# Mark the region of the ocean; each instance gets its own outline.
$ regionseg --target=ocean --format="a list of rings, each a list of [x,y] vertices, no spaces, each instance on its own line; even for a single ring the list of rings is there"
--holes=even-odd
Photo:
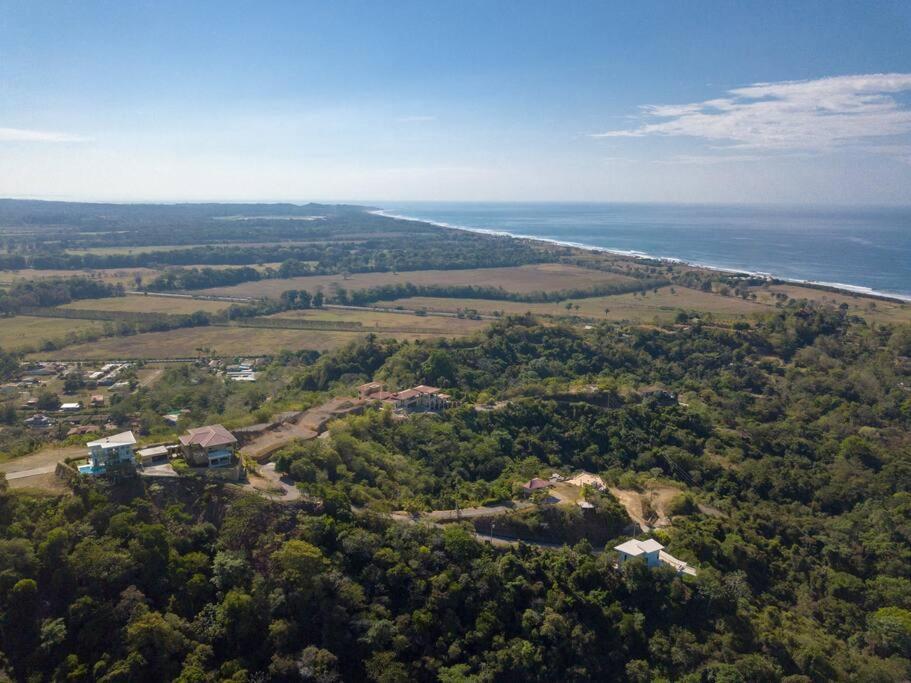
[[[852,290],[873,292],[911,299],[911,208],[791,208],[750,206],[595,203],[464,203],[402,202],[382,205],[383,213],[431,222],[452,227],[522,236],[643,256],[676,259],[693,264],[735,271],[767,274],[783,279],[820,283]]]

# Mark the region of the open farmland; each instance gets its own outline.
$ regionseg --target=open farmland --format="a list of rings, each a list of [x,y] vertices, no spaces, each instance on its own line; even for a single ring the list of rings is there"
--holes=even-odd
[[[184,328],[167,331],[105,338],[89,343],[76,344],[51,352],[32,354],[34,358],[74,359],[152,359],[185,358],[203,356],[270,355],[283,350],[332,350],[370,332],[403,340],[426,339],[467,334],[481,328],[486,322],[453,319],[385,314],[397,320],[402,319],[398,326],[387,325],[375,326],[378,319],[372,311],[360,316],[356,311],[354,316],[335,318],[340,321],[361,321],[366,326],[361,330],[326,330],[267,328],[232,326],[216,326]],[[66,320],[49,320],[54,323],[73,323]]]
[[[306,320],[347,323],[352,322],[361,323],[366,331],[408,333],[434,333],[445,336],[453,336],[471,333],[484,327],[490,321],[463,319],[453,317],[431,316],[363,310],[324,309],[320,310],[311,309],[303,311],[288,311],[267,317],[271,319]]]
[[[353,242],[363,242],[362,238],[353,240],[343,236],[336,240],[331,239],[319,240],[283,240],[271,242],[219,242],[192,244],[153,245],[137,246],[92,247],[77,249],[66,249],[67,254],[84,254],[103,255],[140,254],[175,251],[179,251],[197,248],[242,247],[248,248],[282,246],[306,246],[331,243],[336,241]]]
[[[126,287],[134,287],[137,276],[145,281],[155,277],[161,272],[152,268],[140,267],[124,268],[79,270],[64,270],[30,269],[0,271],[0,284],[12,284],[23,281],[53,278],[84,277],[95,279],[108,284],[122,284]]]
[[[229,327],[194,327],[161,332],[143,333],[125,337],[113,337],[86,344],[76,344],[51,353],[37,353],[35,357],[53,357],[57,359],[134,359],[177,358],[213,355],[267,355],[283,350],[329,350],[341,346],[362,334],[358,332],[268,329]]]
[[[94,321],[57,319],[26,316],[15,316],[7,318],[0,318],[0,348],[7,350],[18,350],[39,347],[42,342],[50,340],[59,341],[64,339],[69,332],[80,332],[88,330],[102,332],[104,323]]]
[[[622,284],[635,282],[634,278],[622,275],[563,264],[537,264],[513,267],[452,270],[431,270],[373,273],[356,273],[345,277],[341,275],[312,276],[282,279],[274,279],[242,283],[238,285],[200,290],[202,294],[257,298],[270,297],[277,298],[283,291],[300,288],[314,293],[319,287],[328,290],[335,285],[351,291],[384,285],[410,283],[418,285],[472,285],[480,287],[501,287],[508,292],[523,293],[587,288],[610,283]]]
[[[172,297],[132,295],[121,297],[113,297],[94,299],[85,299],[72,302],[59,307],[64,309],[106,311],[146,313],[189,314],[198,311],[217,313],[224,310],[230,306],[228,302]]]
[[[460,309],[472,309],[482,314],[522,314],[528,312],[540,315],[562,316],[571,315],[610,320],[652,321],[656,318],[663,320],[671,320],[680,309],[694,310],[721,318],[737,318],[771,310],[770,306],[732,297],[676,286],[659,288],[658,293],[650,290],[644,294],[626,294],[575,299],[560,303],[535,303],[432,297],[411,297],[381,304],[388,306],[400,306],[404,308],[454,312]],[[566,309],[566,304],[573,304],[573,310]]]
[[[121,284],[125,287],[130,288],[135,286],[137,277],[141,278],[141,282],[148,282],[161,274],[164,269],[141,267],[129,267],[125,268],[67,270],[63,269],[34,269],[28,268],[16,270],[0,270],[0,285],[10,285],[23,281],[54,278],[85,277],[98,280],[108,284]],[[223,269],[237,267],[230,264],[208,265],[192,265],[182,266],[188,268],[202,268]],[[274,268],[281,264],[273,263],[253,264],[248,267],[263,270],[270,267]]]

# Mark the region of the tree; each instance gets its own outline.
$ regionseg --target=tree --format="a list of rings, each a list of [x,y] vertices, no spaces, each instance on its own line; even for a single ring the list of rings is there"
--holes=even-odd
[[[439,349],[434,349],[421,367],[422,374],[426,382],[447,386],[454,382],[456,371],[456,367],[450,355],[446,352]]]
[[[38,409],[47,411],[56,410],[60,407],[61,401],[57,395],[47,390],[42,390],[38,395],[36,401],[36,406]]]
[[[328,563],[319,548],[305,541],[297,540],[289,540],[272,555],[272,559],[285,583],[298,590],[306,590],[311,587],[316,576],[325,570]]]
[[[163,615],[154,611],[147,611],[129,624],[126,629],[126,642],[132,652],[138,652],[148,664],[149,668],[143,671],[143,679],[149,681],[172,680],[180,669],[180,664],[187,649],[187,640],[180,630],[180,619],[174,614]]]

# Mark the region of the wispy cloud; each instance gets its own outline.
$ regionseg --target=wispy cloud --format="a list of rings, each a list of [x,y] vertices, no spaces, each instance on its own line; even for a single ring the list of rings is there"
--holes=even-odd
[[[68,133],[3,127],[0,127],[0,142],[41,142],[48,143],[85,142],[90,141],[90,138],[78,135]]]
[[[642,106],[643,114],[649,119],[661,119],[631,128],[614,130],[593,134],[594,138],[631,138],[651,136],[684,136],[700,138],[732,148],[768,151],[804,150],[823,151],[873,139],[911,134],[911,109],[893,96],[911,90],[911,74],[892,73],[843,76],[813,80],[755,84],[726,91],[727,96],[695,103]]]
[[[657,159],[652,163],[675,165],[698,164],[698,165],[732,163],[744,163],[767,160],[769,156],[762,154],[712,154],[700,155],[676,155],[663,159]],[[790,157],[795,155],[787,155]]]
[[[436,117],[429,115],[412,115],[410,116],[403,116],[396,119],[399,123],[418,123],[431,122],[436,121]]]

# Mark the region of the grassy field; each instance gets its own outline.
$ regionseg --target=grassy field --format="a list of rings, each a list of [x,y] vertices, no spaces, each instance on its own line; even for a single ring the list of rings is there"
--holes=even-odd
[[[67,253],[74,254],[93,254],[102,255],[125,254],[139,254],[190,249],[204,247],[210,248],[227,247],[247,248],[285,246],[310,246],[341,242],[348,243],[362,243],[369,239],[380,239],[400,235],[401,233],[353,233],[349,235],[343,235],[337,238],[302,240],[287,240],[267,242],[216,242],[205,244],[185,244],[163,245],[95,247],[78,249],[66,249]]]
[[[52,357],[56,359],[102,359],[141,358],[146,359],[188,357],[211,355],[267,355],[283,350],[330,350],[340,346],[363,334],[356,332],[348,332],[220,327],[197,327],[160,332],[146,333],[125,337],[111,337],[87,344],[77,344],[54,352],[32,354],[35,358]]]
[[[275,319],[296,319],[347,322],[360,322],[367,331],[379,332],[392,331],[405,333],[433,331],[440,335],[453,336],[472,333],[486,326],[490,321],[462,319],[452,317],[428,316],[371,311],[354,311],[334,309],[294,311],[283,312],[269,317]]]
[[[231,306],[226,302],[170,297],[134,295],[129,296],[79,300],[59,307],[66,309],[150,313],[187,314],[202,310],[211,313],[217,313]]]
[[[136,276],[140,277],[143,282],[149,282],[161,273],[161,269],[157,269],[142,267],[126,268],[73,270],[50,270],[38,269],[0,270],[0,284],[13,284],[18,281],[54,278],[77,277],[88,277],[112,284],[120,283],[129,288],[134,287]],[[221,269],[238,267],[231,265],[189,265],[180,267],[189,267]],[[253,264],[251,267],[262,270],[268,267],[278,267],[278,263]]]
[[[16,350],[39,346],[42,341],[63,339],[68,332],[85,330],[90,329],[99,331],[103,329],[103,322],[76,320],[56,319],[25,316],[17,316],[10,318],[0,318],[0,348],[7,350]]]
[[[29,269],[0,271],[0,284],[12,284],[18,281],[22,281],[53,278],[78,277],[88,277],[112,284],[120,283],[127,287],[134,286],[136,276],[141,277],[145,281],[151,280],[158,275],[160,271],[150,268],[139,267],[135,268],[102,269],[92,270],[55,270]]]
[[[836,306],[847,304],[851,313],[865,318],[871,321],[883,323],[904,323],[911,322],[911,303],[899,303],[874,299],[861,296],[853,296],[848,293],[838,293],[825,291],[803,286],[788,284],[754,288],[759,301],[775,303],[775,293],[782,293],[793,299],[806,299]]]
[[[421,297],[407,298],[388,303],[388,305],[442,311],[454,311],[467,308],[486,314],[500,313],[513,314],[531,313],[556,316],[576,315],[607,320],[627,320],[636,321],[671,320],[680,309],[695,310],[724,319],[736,319],[756,313],[771,310],[770,306],[677,286],[660,288],[658,292],[648,291],[644,296],[640,294],[628,294],[577,299],[562,303],[547,303],[535,304],[474,299],[456,299]],[[566,303],[574,305],[572,310],[566,309]]]
[[[427,315],[423,316],[404,313],[388,313],[381,311],[350,311],[335,309],[326,309],[319,311],[287,311],[270,316],[275,319],[320,320],[344,322],[359,322],[364,326],[364,330],[381,334],[388,332],[412,334],[434,333],[443,336],[456,336],[475,332],[489,324],[490,320],[473,320]]]
[[[316,276],[267,280],[243,283],[239,285],[200,290],[205,294],[259,298],[264,297],[277,297],[284,291],[291,289],[304,289],[312,292],[321,287],[328,290],[333,284],[349,290],[354,290],[389,284],[404,283],[427,285],[472,285],[486,287],[502,287],[510,292],[523,293],[538,291],[556,291],[577,288],[586,288],[605,283],[626,283],[634,280],[626,276],[561,264],[539,264],[514,267],[481,269],[409,271],[396,273],[364,273],[352,274],[346,279],[340,275]]]
[[[213,326],[180,329],[101,339],[91,343],[77,344],[51,352],[30,354],[32,358],[76,359],[155,359],[206,356],[270,355],[283,350],[331,350],[371,332],[384,336],[405,340],[425,339],[466,334],[483,326],[485,321],[462,321],[453,319],[386,314],[401,322],[392,330],[390,325],[378,330],[375,324],[379,319],[372,311],[361,316],[337,317],[338,320],[360,320],[368,326],[362,331],[293,330],[281,329]],[[65,323],[73,321],[54,321]]]

